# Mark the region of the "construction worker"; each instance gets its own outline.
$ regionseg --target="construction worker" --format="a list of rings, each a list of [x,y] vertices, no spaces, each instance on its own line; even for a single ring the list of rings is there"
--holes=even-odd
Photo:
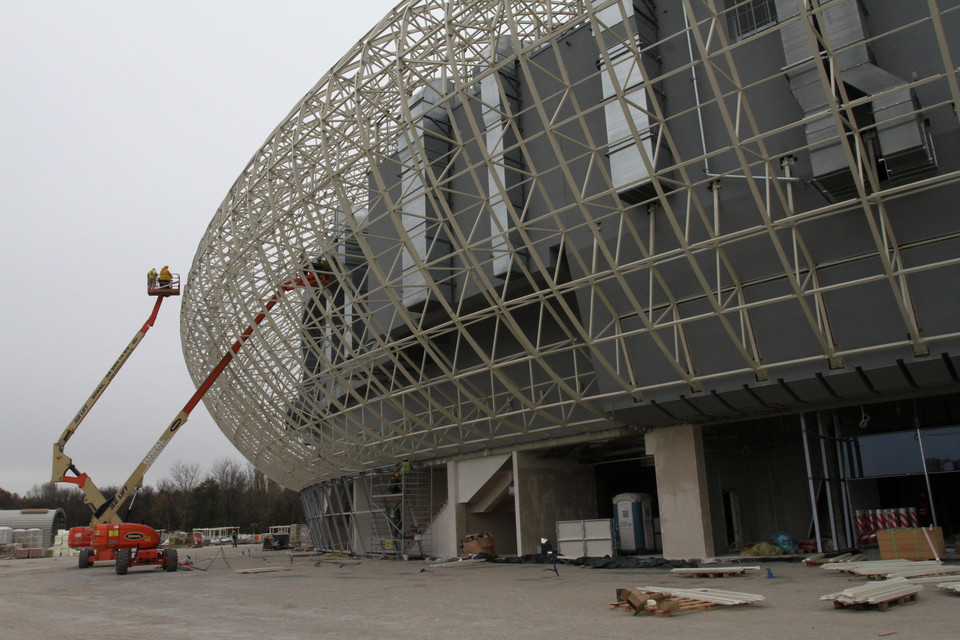
[[[156,288],[157,279],[158,275],[156,268],[151,268],[148,272],[148,289],[152,289]]]
[[[164,265],[161,270],[159,276],[159,280],[158,280],[160,288],[168,288],[172,280],[172,275],[167,265]]]
[[[398,472],[400,476],[404,476],[408,474],[412,471],[412,466],[407,457],[403,457],[402,462],[401,461]]]
[[[402,503],[399,502],[388,510],[388,518],[394,530],[397,535],[402,535],[403,528],[402,515]]]

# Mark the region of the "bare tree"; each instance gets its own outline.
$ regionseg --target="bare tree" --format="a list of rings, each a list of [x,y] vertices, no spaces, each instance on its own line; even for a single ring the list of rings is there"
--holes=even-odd
[[[191,519],[193,507],[193,492],[200,484],[202,480],[202,474],[198,463],[184,463],[178,460],[170,469],[170,478],[162,480],[160,484],[160,491],[165,492],[172,498],[167,505],[173,516],[171,522],[174,527],[181,529],[186,529]]]
[[[222,522],[229,524],[242,524],[238,520],[245,509],[246,495],[249,484],[247,474],[241,465],[236,460],[228,458],[221,458],[214,461],[211,471],[211,478],[216,481],[219,488],[220,507],[218,515]]]
[[[177,490],[188,493],[197,487],[203,479],[203,475],[199,463],[185,463],[179,460],[170,467],[170,481]]]

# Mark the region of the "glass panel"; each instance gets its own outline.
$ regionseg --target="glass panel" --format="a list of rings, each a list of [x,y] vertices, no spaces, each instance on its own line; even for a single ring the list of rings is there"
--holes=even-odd
[[[945,471],[960,471],[960,426],[944,428],[926,431],[921,431],[928,472]]]
[[[851,439],[847,442],[854,460],[853,477],[871,477],[916,474],[923,473],[924,469],[916,431],[905,431],[857,437]],[[960,470],[960,427],[954,426],[945,428],[922,430],[923,444],[928,473]]]

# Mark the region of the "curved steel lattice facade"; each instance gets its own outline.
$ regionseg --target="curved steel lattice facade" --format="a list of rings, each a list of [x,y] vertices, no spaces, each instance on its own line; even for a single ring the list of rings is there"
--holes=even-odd
[[[230,440],[264,472],[292,489],[408,456],[422,460],[660,421],[683,421],[666,403],[681,401],[706,417],[736,409],[725,394],[904,360],[919,361],[958,343],[955,306],[938,295],[945,283],[960,283],[960,226],[942,201],[958,198],[957,45],[946,37],[960,28],[957,3],[900,3],[899,15],[886,17],[879,2],[715,1],[556,2],[420,0],[399,5],[333,68],[276,129],[231,189],[201,241],[184,296],[182,335],[187,366],[198,382],[286,281],[316,277],[317,286],[288,290],[205,399],[206,405]]]

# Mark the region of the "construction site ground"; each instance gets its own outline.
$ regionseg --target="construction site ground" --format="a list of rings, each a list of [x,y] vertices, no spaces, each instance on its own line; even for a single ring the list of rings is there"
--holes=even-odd
[[[671,574],[669,569],[596,569],[560,564],[556,575],[550,565],[471,562],[436,567],[421,561],[326,559],[241,546],[178,550],[182,561],[188,554],[201,570],[164,572],[152,567],[132,567],[126,576],[116,576],[112,563],[80,570],[75,557],[0,561],[0,592],[4,603],[3,638],[95,637],[99,639],[298,639],[416,638],[420,640],[518,637],[526,639],[655,637],[659,639],[764,638],[791,639],[852,638],[955,639],[960,628],[960,595],[927,584],[913,603],[881,610],[837,609],[819,596],[864,583],[864,579],[785,562],[764,562],[762,571],[734,577],[702,579]],[[636,616],[609,605],[616,600],[616,589],[647,585],[669,586],[686,589],[704,587],[764,595],[764,602],[681,613],[672,617]]]

